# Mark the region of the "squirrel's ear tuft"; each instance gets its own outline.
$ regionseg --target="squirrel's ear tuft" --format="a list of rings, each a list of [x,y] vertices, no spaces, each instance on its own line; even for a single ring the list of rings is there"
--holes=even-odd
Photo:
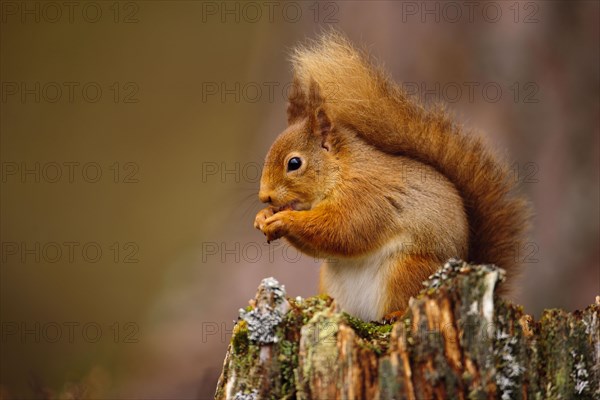
[[[308,108],[313,115],[317,110],[317,109],[323,105],[324,101],[322,97],[320,92],[320,88],[318,84],[315,80],[311,79],[309,87],[308,100]]]
[[[310,84],[308,100],[308,108],[310,113],[309,120],[309,126],[312,132],[321,138],[323,147],[329,149],[329,138],[332,127],[331,121],[324,108],[324,100],[321,96],[318,84],[313,79]]]
[[[295,77],[290,90],[288,97],[288,102],[287,114],[288,126],[307,116],[308,114],[308,100],[306,96],[301,87],[299,80]]]
[[[296,122],[301,119],[308,118],[308,129],[321,138],[323,147],[328,148],[329,137],[332,127],[331,121],[324,109],[324,100],[321,96],[319,86],[314,80],[311,80],[308,90],[308,95],[304,92],[298,79],[294,78],[291,91],[288,97],[289,101],[287,112],[289,125]]]

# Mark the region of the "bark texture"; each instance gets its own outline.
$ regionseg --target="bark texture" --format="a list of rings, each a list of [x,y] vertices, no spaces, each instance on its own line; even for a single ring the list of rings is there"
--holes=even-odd
[[[424,283],[425,288],[417,298],[412,299],[404,316],[394,324],[366,323],[339,311],[331,299],[321,296],[304,299],[286,299],[284,287],[272,278],[264,279],[252,304],[242,311],[226,355],[215,398],[240,400],[263,399],[561,399],[600,399],[600,298],[583,311],[568,313],[561,310],[546,310],[538,323],[525,314],[521,308],[497,298],[493,292],[503,279],[503,271],[493,266],[467,264],[460,261],[450,261]]]

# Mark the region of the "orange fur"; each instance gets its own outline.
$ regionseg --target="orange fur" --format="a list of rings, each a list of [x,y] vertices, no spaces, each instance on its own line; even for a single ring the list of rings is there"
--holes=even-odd
[[[292,58],[295,76],[288,114],[289,127],[278,138],[269,151],[261,180],[260,199],[271,204],[257,215],[255,225],[271,240],[283,237],[303,252],[325,258],[336,258],[336,263],[326,262],[321,273],[321,287],[364,318],[378,319],[384,314],[405,307],[409,297],[415,295],[421,287],[421,281],[452,256],[478,263],[493,263],[507,270],[509,280],[515,275],[517,264],[514,251],[520,245],[527,218],[527,208],[524,201],[514,195],[508,167],[486,148],[479,137],[466,133],[440,109],[427,110],[411,99],[361,52],[356,50],[343,36],[333,32],[323,36],[310,46],[297,49]],[[286,171],[287,162],[293,157],[301,158],[302,166],[296,171]],[[351,296],[366,296],[364,302]]]

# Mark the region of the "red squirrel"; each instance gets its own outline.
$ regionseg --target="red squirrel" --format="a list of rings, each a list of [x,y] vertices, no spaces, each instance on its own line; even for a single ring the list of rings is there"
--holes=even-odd
[[[303,253],[324,259],[320,274],[320,291],[333,297],[343,310],[364,320],[378,320],[399,315],[408,305],[408,300],[422,289],[422,282],[448,259],[457,258],[476,263],[492,263],[506,270],[509,282],[518,270],[514,249],[521,245],[528,218],[528,204],[515,193],[515,182],[511,178],[509,166],[483,144],[481,138],[462,129],[440,108],[428,110],[410,97],[361,51],[357,49],[341,33],[329,32],[307,46],[298,47],[292,55],[294,79],[287,112],[288,126],[275,141],[267,154],[260,182],[259,200],[269,205],[257,214],[254,225],[271,241],[283,237]]]

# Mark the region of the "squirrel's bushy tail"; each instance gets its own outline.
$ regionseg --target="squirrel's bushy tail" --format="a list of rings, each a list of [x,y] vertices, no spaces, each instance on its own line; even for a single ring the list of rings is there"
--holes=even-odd
[[[379,68],[372,63],[366,54],[358,50],[340,33],[330,32],[306,46],[297,48],[292,55],[293,68],[296,82],[304,93],[308,93],[312,82],[316,82],[325,102],[324,107],[333,122],[351,126],[367,142],[385,152],[404,155],[434,167],[454,184],[463,198],[470,228],[469,261],[477,263],[493,263],[507,270],[509,278],[513,276],[516,268],[529,213],[527,203],[512,192],[516,183],[508,165],[483,146],[481,138],[465,132],[451,120],[442,109],[428,110],[412,99]]]

